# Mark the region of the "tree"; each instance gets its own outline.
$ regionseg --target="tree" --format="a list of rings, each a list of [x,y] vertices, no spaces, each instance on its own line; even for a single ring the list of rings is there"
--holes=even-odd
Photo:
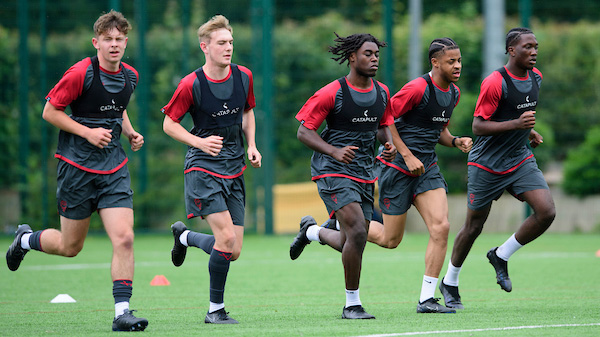
[[[580,196],[585,196],[595,194],[600,194],[600,127],[598,126],[591,129],[587,132],[585,142],[574,150],[569,152],[564,167],[564,174],[563,189],[569,194]]]

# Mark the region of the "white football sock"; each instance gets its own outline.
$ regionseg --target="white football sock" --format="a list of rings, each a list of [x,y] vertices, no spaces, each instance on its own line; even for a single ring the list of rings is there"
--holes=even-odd
[[[311,225],[307,230],[306,234],[307,238],[311,241],[316,241],[320,243],[319,233],[320,231],[323,227],[321,227],[317,225]]]
[[[515,237],[514,233],[510,238],[506,240],[506,242],[501,245],[496,251],[496,255],[500,258],[506,261],[508,261],[508,260],[512,254],[513,254],[518,250],[524,246],[518,242]]]
[[[437,287],[438,278],[431,277],[424,274],[419,303],[420,302],[421,303],[428,299],[433,298],[435,293],[436,285]]]
[[[224,308],[224,303],[218,303],[210,302],[209,307],[209,313],[212,313],[223,308]]]
[[[354,290],[350,290],[346,289],[346,303],[345,307],[348,307],[358,305],[362,305],[359,294],[359,289]]]
[[[187,247],[189,246],[187,240],[188,235],[190,231],[191,230],[186,230],[180,235],[179,240],[183,245]]]
[[[451,260],[448,265],[448,268],[446,273],[442,281],[445,284],[451,286],[455,286],[457,287],[459,283],[459,274],[461,270],[462,267],[456,267],[452,264]]]
[[[115,318],[116,318],[124,314],[124,311],[129,310],[129,302],[124,302],[126,301],[122,302],[115,303]]]
[[[21,248],[28,250],[32,249],[31,248],[29,243],[29,239],[32,234],[33,233],[27,233],[22,235],[20,245],[21,243]]]

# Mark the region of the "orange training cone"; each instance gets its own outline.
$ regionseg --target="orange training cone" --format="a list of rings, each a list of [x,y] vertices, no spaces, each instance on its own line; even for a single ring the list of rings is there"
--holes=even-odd
[[[156,275],[152,280],[150,283],[151,286],[166,286],[170,285],[170,283],[167,278],[163,275]]]

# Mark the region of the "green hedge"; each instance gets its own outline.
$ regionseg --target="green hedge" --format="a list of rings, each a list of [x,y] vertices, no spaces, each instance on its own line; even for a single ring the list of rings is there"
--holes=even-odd
[[[550,161],[563,161],[571,150],[583,142],[585,131],[600,121],[600,92],[596,83],[600,75],[600,45],[596,42],[600,33],[600,22],[580,22],[572,24],[558,24],[554,22],[534,22],[532,27],[540,44],[537,67],[544,73],[537,127],[546,140],[535,152],[541,166]],[[359,25],[336,13],[330,12],[302,22],[286,20],[276,25],[274,32],[274,110],[276,183],[288,183],[309,180],[309,163],[311,152],[295,138],[298,124],[294,117],[305,101],[317,90],[327,83],[348,73],[348,67],[332,61],[326,47],[333,43],[334,32],[343,35],[366,31],[382,38],[382,25]],[[172,12],[166,12],[164,25],[153,25],[146,35],[150,73],[139,75],[150,80],[151,98],[145,137],[148,154],[148,191],[135,196],[136,207],[142,207],[150,213],[144,226],[154,226],[179,218],[184,214],[182,169],[185,147],[164,134],[160,109],[167,103],[181,78],[204,62],[195,37],[195,28],[183,30],[177,23]],[[56,143],[56,129],[50,125],[50,153],[39,153],[42,147],[41,130],[45,123],[41,118],[41,109],[46,92],[42,93],[40,79],[40,38],[34,32],[29,36],[30,60],[29,78],[30,161],[28,186],[18,187],[18,91],[18,32],[0,27],[0,119],[0,145],[4,151],[0,163],[0,189],[23,189],[29,193],[28,210],[25,220],[39,223],[42,175],[50,175],[49,198],[49,214],[55,214],[54,197],[54,178],[56,161],[52,158]],[[435,37],[450,36],[460,45],[463,58],[463,74],[458,84],[463,95],[450,124],[451,133],[470,136],[472,116],[481,81],[483,22],[472,4],[457,8],[455,15],[431,15],[423,24],[421,45],[425,59],[428,44]],[[48,80],[45,86],[47,91],[57,82],[70,65],[96,52],[91,46],[91,29],[70,31],[60,34],[51,34],[47,39]],[[407,76],[409,21],[407,16],[397,17],[393,35],[396,91],[409,80]],[[458,151],[439,147],[440,165],[453,193],[466,190],[466,156]],[[253,46],[254,37],[251,27],[234,23],[235,48],[234,62],[249,66],[254,72],[256,93],[260,92],[260,69],[252,64],[252,54],[260,51]],[[134,25],[124,61],[136,66],[137,38]],[[138,105],[135,96],[128,110],[134,126],[140,128]],[[137,176],[138,164],[137,154],[130,154],[134,191],[139,184]],[[247,171],[249,203],[253,201],[255,169]],[[189,40],[189,52],[184,55],[181,50],[183,35]],[[42,155],[48,159],[48,167],[39,169]],[[515,19],[508,19],[507,28],[520,25]],[[263,116],[259,114],[257,128],[260,136]],[[577,186],[568,192],[580,194]],[[191,127],[189,117],[183,124]]]

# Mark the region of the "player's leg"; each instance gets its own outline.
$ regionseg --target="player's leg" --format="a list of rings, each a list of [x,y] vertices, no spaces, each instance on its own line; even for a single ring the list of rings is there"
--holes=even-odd
[[[468,166],[468,182],[467,187],[468,205],[465,223],[456,235],[451,256],[447,271],[441,283],[451,286],[458,286],[458,277],[462,266],[471,249],[474,242],[481,232],[489,214],[492,202],[500,197],[504,191],[508,182],[502,177],[473,166]]]
[[[215,201],[214,197],[223,191],[223,182],[222,180],[202,171],[192,171],[184,174],[184,193],[187,218],[192,218],[211,213],[219,212],[226,209],[224,201],[220,200]],[[196,247],[201,249],[206,253],[210,255],[212,251],[215,240],[214,236],[210,234],[201,233],[189,230],[183,222],[178,221],[171,225],[174,242],[171,252],[172,263],[176,266],[181,266],[185,260],[188,246]],[[216,209],[206,210],[207,205],[211,205],[216,201],[220,207]]]
[[[61,227],[60,231],[53,229],[47,229],[40,232],[39,242],[40,250],[48,254],[57,255],[68,257],[74,257],[83,249],[84,243],[89,227],[90,217],[78,220],[76,219],[69,219],[62,216],[60,218]],[[30,242],[36,242],[35,238],[31,238]],[[39,232],[34,232],[33,236]]]
[[[534,240],[546,231],[553,221],[555,216],[555,209],[553,200],[549,189],[542,188],[524,192],[519,196],[524,200],[533,208],[533,214],[528,217],[514,234],[510,237],[501,245],[493,248],[488,251],[487,256],[491,264],[493,265],[497,275],[497,282],[503,290],[510,292],[512,289],[512,283],[508,274],[507,262],[512,255],[526,244]]]
[[[45,252],[49,254],[72,257],[81,252],[88,229],[90,216],[97,209],[93,199],[96,194],[95,175],[79,169],[63,161],[59,161],[57,169],[57,209],[60,216],[61,230],[51,229],[33,232],[28,225],[22,225],[18,228],[15,239],[7,252],[7,264],[10,270],[16,270],[27,252],[31,249]]]
[[[341,223],[340,225],[340,230],[331,229],[320,226],[314,225],[308,228],[307,232],[307,236],[309,240],[313,241],[317,241],[323,244],[325,244],[331,247],[337,251],[342,252],[344,244],[346,241],[346,233],[343,231],[341,231]]]
[[[134,254],[133,245],[134,239],[133,222],[133,209],[122,207],[116,207],[112,208],[105,208],[98,210],[107,234],[111,241],[113,249],[113,253],[111,265],[111,275],[114,280],[125,280],[132,281],[134,274]]]
[[[487,256],[490,262],[494,266],[497,276],[497,282],[503,290],[508,292],[512,290],[512,284],[508,275],[507,262],[512,255],[526,244],[534,240],[547,230],[553,221],[555,216],[555,206],[550,191],[541,171],[539,169],[534,161],[530,161],[523,164],[511,177],[510,186],[507,190],[519,199],[527,202],[534,212],[521,224],[518,230],[501,245],[493,248],[488,252]]]
[[[407,215],[406,213],[399,215],[391,215],[383,213],[382,215],[383,219],[383,223],[373,220],[370,222],[368,234],[368,241],[384,248],[394,249],[401,243],[405,229],[406,219]]]
[[[425,270],[417,312],[422,313],[455,313],[455,310],[449,309],[438,303],[434,296],[440,272],[443,265],[446,253],[449,228],[446,192],[444,188],[438,188],[418,194],[414,201],[415,206],[421,215],[426,225],[430,235],[425,256]]]
[[[241,243],[237,243],[237,236],[240,235],[238,226],[234,226],[230,213],[228,210],[205,215],[205,218],[209,224],[215,238],[215,242],[211,252],[208,265],[210,280],[210,300],[209,309],[205,319],[205,323],[230,324],[235,324],[239,322],[228,316],[224,308],[224,293],[226,281],[230,265],[236,248],[241,249]]]
[[[340,223],[340,231],[345,237],[345,241],[342,250],[342,261],[344,268],[346,291],[346,304],[344,308],[342,318],[351,319],[370,319],[375,317],[364,311],[359,294],[359,287],[362,264],[362,258],[368,235],[368,223],[365,219],[364,211],[358,203],[352,202],[337,210],[335,214]]]
[[[310,242],[315,241],[329,246],[336,250],[341,252],[345,241],[345,234],[335,229],[327,228],[332,226],[319,226],[312,216],[308,215],[302,218],[300,222],[300,229],[290,246],[290,257],[293,261],[298,258],[304,249]],[[320,196],[326,206],[328,213],[333,219],[333,215],[339,208],[352,202],[358,202],[362,199],[356,190],[362,189],[349,179],[325,177],[316,181]]]
[[[419,178],[411,177],[393,168],[386,166],[380,175],[379,186],[379,205],[381,208],[383,222],[379,222],[372,219],[369,226],[368,241],[376,244],[382,247],[392,249],[397,247],[402,241],[405,228],[407,212],[413,202],[413,197]]]
[[[18,269],[26,253],[31,249],[44,252],[48,254],[57,255],[68,257],[74,257],[82,250],[89,226],[89,218],[78,220],[67,219],[61,215],[61,230],[49,229],[33,232],[28,225],[20,225],[16,233],[15,239],[8,249],[6,256],[8,268],[13,271]]]
[[[478,210],[467,209],[466,219],[464,224],[457,234],[454,241],[451,259],[452,264],[457,267],[461,267],[469,253],[473,244],[482,231],[483,227],[491,209],[491,203],[488,206],[482,209]]]
[[[534,240],[546,231],[550,226],[555,218],[556,212],[554,202],[551,193],[549,189],[537,189],[522,193],[521,198],[526,201],[533,211],[533,212],[522,224],[515,234],[516,239],[522,246]]]
[[[171,229],[174,240],[174,244],[171,251],[172,261],[175,266],[181,266],[185,260],[187,249],[190,246],[202,249],[205,253],[210,254],[212,250],[215,240],[213,235],[193,231],[189,230],[185,224],[181,221],[178,221],[171,225]]]
[[[133,247],[134,239],[134,233],[133,228],[134,220],[133,209],[126,207],[112,207],[99,209],[99,214],[108,236],[112,244],[113,252],[111,266],[111,275],[113,283],[113,295],[115,302],[115,318],[113,322],[113,331],[141,331],[145,329],[148,324],[147,319],[143,318],[135,317],[129,307],[130,299],[132,295],[132,287],[134,272],[134,251]]]
[[[489,214],[491,207],[491,203],[488,206],[476,211],[468,208],[465,223],[456,235],[454,242],[450,260],[448,264],[448,268],[445,275],[441,280],[439,288],[444,298],[446,306],[451,308],[464,309],[458,290],[459,280],[459,275],[463,264],[472,247],[473,244],[481,232]]]

